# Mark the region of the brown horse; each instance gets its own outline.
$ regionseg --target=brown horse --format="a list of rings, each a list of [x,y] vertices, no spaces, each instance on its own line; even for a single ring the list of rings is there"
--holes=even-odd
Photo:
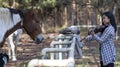
[[[22,10],[16,9],[4,8],[0,8],[0,28],[1,26],[0,31],[1,31],[0,34],[0,47],[2,47],[4,43],[6,38],[12,33],[16,30],[22,28],[24,28],[28,35],[30,35],[30,36],[34,41],[35,39],[35,43],[37,43],[37,44],[42,42],[43,38],[42,33],[41,35],[42,31],[37,19],[36,20],[36,16],[35,16],[37,12],[34,10]]]

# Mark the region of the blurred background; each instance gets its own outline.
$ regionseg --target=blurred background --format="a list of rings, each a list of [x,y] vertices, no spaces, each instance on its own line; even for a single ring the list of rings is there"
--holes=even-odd
[[[30,8],[34,9],[38,11],[38,13],[36,16],[38,17],[40,26],[42,27],[42,32],[43,30],[44,35],[53,36],[53,37],[57,35],[60,30],[70,26],[72,25],[76,25],[80,27],[80,36],[84,36],[87,35],[87,30],[92,27],[94,27],[100,24],[101,24],[101,14],[106,11],[112,11],[115,16],[115,18],[117,26],[117,30],[115,40],[115,44],[117,51],[117,59],[115,63],[115,67],[119,67],[120,65],[120,48],[119,50],[120,44],[119,40],[120,38],[120,0],[0,0],[0,7],[4,7],[20,9],[30,9]],[[98,50],[99,45],[97,45],[97,43],[93,41],[83,48],[83,53],[84,57],[82,59],[76,60],[76,67],[99,67],[99,48]],[[23,52],[19,53],[18,58],[19,58],[17,62],[13,62],[12,61],[8,63],[9,64],[5,66],[8,67],[26,67],[26,65],[28,61],[26,58],[26,61],[24,57],[23,59],[24,54],[23,53],[28,49],[26,48],[22,48],[22,46],[29,47],[30,47],[29,45],[34,44],[32,40],[30,39],[28,35],[27,36],[25,31],[24,31],[21,37],[20,43],[18,43],[22,45],[18,45],[19,51],[21,47],[21,51]],[[35,53],[37,54],[32,54],[37,56],[34,56],[37,57],[39,57],[41,49],[45,47],[48,47],[52,39],[48,39],[40,45],[36,45],[40,47],[35,51],[39,51]],[[28,58],[29,60],[33,58],[35,57],[30,57],[28,56],[33,53],[32,52],[26,56],[30,58]],[[32,49],[30,50],[34,50],[36,46],[30,48]],[[28,46],[25,46],[26,43]],[[18,63],[19,60],[20,63]],[[44,47],[43,45],[44,43]]]

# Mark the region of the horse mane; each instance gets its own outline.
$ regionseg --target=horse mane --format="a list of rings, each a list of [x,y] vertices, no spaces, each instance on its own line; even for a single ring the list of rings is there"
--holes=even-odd
[[[10,10],[11,16],[11,18],[13,14],[19,14],[22,19],[24,18],[26,13],[33,14],[34,13],[38,13],[38,10],[32,9],[20,9],[8,8]]]
[[[8,8],[10,11],[11,15],[12,19],[14,17],[12,15],[15,14],[19,14],[22,19],[24,16],[23,10],[20,9]]]

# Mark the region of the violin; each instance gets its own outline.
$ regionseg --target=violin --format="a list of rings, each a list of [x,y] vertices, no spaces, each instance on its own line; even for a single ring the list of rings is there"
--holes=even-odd
[[[94,33],[99,33],[99,32],[103,33],[103,31],[109,26],[107,25],[101,25],[93,29],[89,30],[88,31],[88,35],[92,34],[90,33],[94,31]]]

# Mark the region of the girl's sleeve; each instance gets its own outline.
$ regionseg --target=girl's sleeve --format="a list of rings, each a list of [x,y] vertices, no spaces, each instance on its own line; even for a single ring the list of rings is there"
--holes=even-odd
[[[91,35],[87,36],[85,39],[86,41],[90,41],[94,40],[93,36]]]
[[[101,36],[97,36],[95,33],[94,36],[95,40],[96,40],[100,43],[101,43],[105,42],[110,35],[114,34],[114,29],[112,27],[108,27],[108,29],[107,27]]]
[[[96,39],[92,36],[92,35],[88,35],[85,39],[87,41],[91,41]],[[97,36],[100,36],[100,33],[96,33]]]

